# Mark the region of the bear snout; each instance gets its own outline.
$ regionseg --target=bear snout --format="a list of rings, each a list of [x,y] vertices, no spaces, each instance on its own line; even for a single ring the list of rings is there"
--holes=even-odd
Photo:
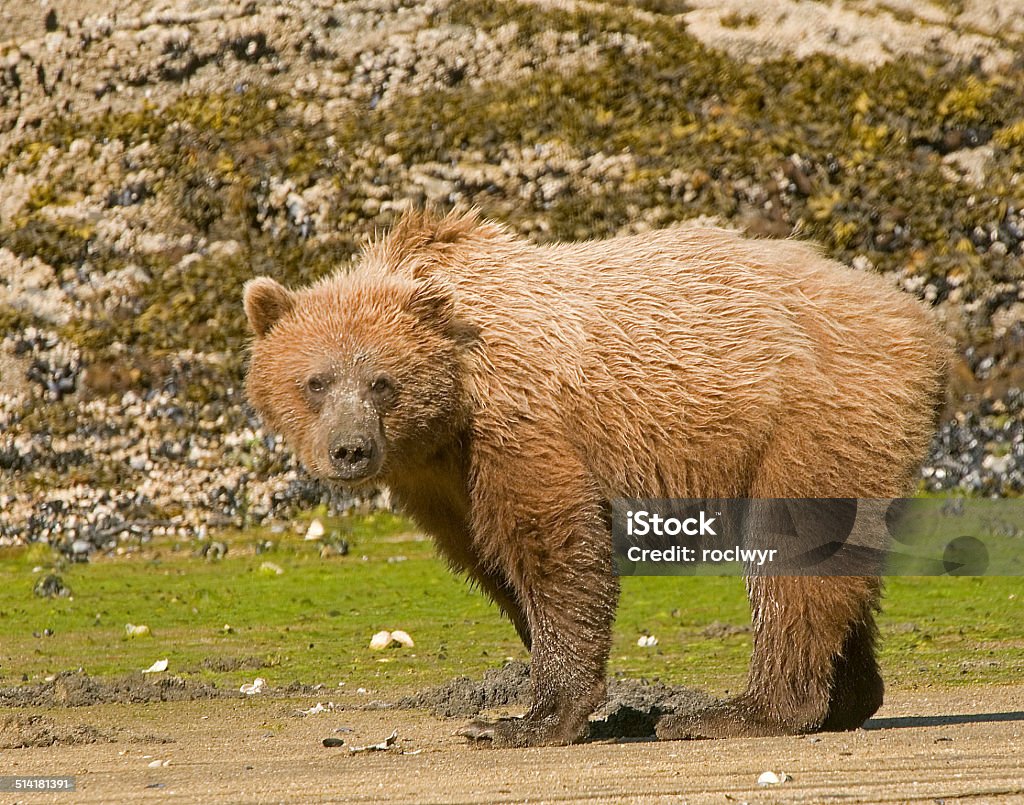
[[[373,476],[380,468],[381,452],[373,440],[364,436],[346,436],[334,440],[329,449],[330,462],[336,477],[340,480],[351,482],[364,480]]]

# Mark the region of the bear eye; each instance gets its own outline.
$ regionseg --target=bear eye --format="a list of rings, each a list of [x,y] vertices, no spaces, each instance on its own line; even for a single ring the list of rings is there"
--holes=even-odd
[[[394,381],[388,374],[380,374],[371,382],[370,389],[374,394],[382,396],[391,393],[394,389]]]
[[[324,393],[327,389],[328,383],[327,379],[319,375],[315,375],[306,380],[306,390],[313,395],[318,395]]]

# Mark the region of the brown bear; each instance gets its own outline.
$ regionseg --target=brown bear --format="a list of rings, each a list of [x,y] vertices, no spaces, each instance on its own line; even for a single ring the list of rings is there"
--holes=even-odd
[[[342,485],[380,484],[434,540],[453,568],[471,576],[505,612],[530,650],[534,702],[523,718],[469,724],[463,734],[507,746],[573,743],[586,735],[589,715],[602,702],[618,586],[613,570],[608,502],[616,498],[791,497],[897,497],[909,491],[929,442],[944,384],[947,349],[922,308],[877,276],[850,270],[797,241],[750,240],[723,229],[686,226],[599,241],[537,246],[470,212],[410,212],[387,237],[366,247],[359,268],[292,291],[263,276],[246,284],[244,306],[254,336],[246,393],[268,427],[282,434],[312,474]],[[858,728],[880,706],[883,690],[874,647],[880,582],[874,577],[759,577],[747,579],[755,635],[747,691],[691,715],[662,718],[657,729],[662,738],[760,736]]]

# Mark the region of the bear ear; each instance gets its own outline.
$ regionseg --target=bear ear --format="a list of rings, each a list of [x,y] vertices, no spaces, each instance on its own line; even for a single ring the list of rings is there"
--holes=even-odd
[[[257,337],[264,337],[279,320],[293,308],[295,301],[295,295],[270,277],[258,277],[247,282],[244,288],[244,307],[250,327]]]
[[[425,278],[415,282],[407,307],[419,320],[443,330],[451,324],[454,317],[455,307],[453,294],[443,283],[433,278]]]

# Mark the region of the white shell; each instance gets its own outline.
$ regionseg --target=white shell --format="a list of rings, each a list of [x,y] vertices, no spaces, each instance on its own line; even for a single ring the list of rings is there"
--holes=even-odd
[[[413,640],[409,634],[402,630],[398,630],[391,632],[391,640],[396,642],[406,647],[411,648],[415,645]]]
[[[371,751],[383,751],[388,749],[394,745],[398,736],[398,730],[396,729],[389,736],[379,743],[365,746],[353,746],[349,747],[350,753],[355,754],[355,753]]]
[[[314,519],[310,524],[306,532],[305,537],[306,540],[319,540],[325,535],[325,529],[322,523],[319,519]]]
[[[260,693],[266,684],[264,679],[257,677],[253,683],[247,683],[242,685],[239,690],[246,695],[252,695]]]
[[[781,775],[771,771],[764,771],[758,778],[757,783],[762,786],[779,785],[792,780],[793,779],[789,774],[783,773]]]
[[[385,630],[374,634],[369,645],[370,649],[375,650],[381,650],[387,647],[391,643],[392,637],[391,632]]]

